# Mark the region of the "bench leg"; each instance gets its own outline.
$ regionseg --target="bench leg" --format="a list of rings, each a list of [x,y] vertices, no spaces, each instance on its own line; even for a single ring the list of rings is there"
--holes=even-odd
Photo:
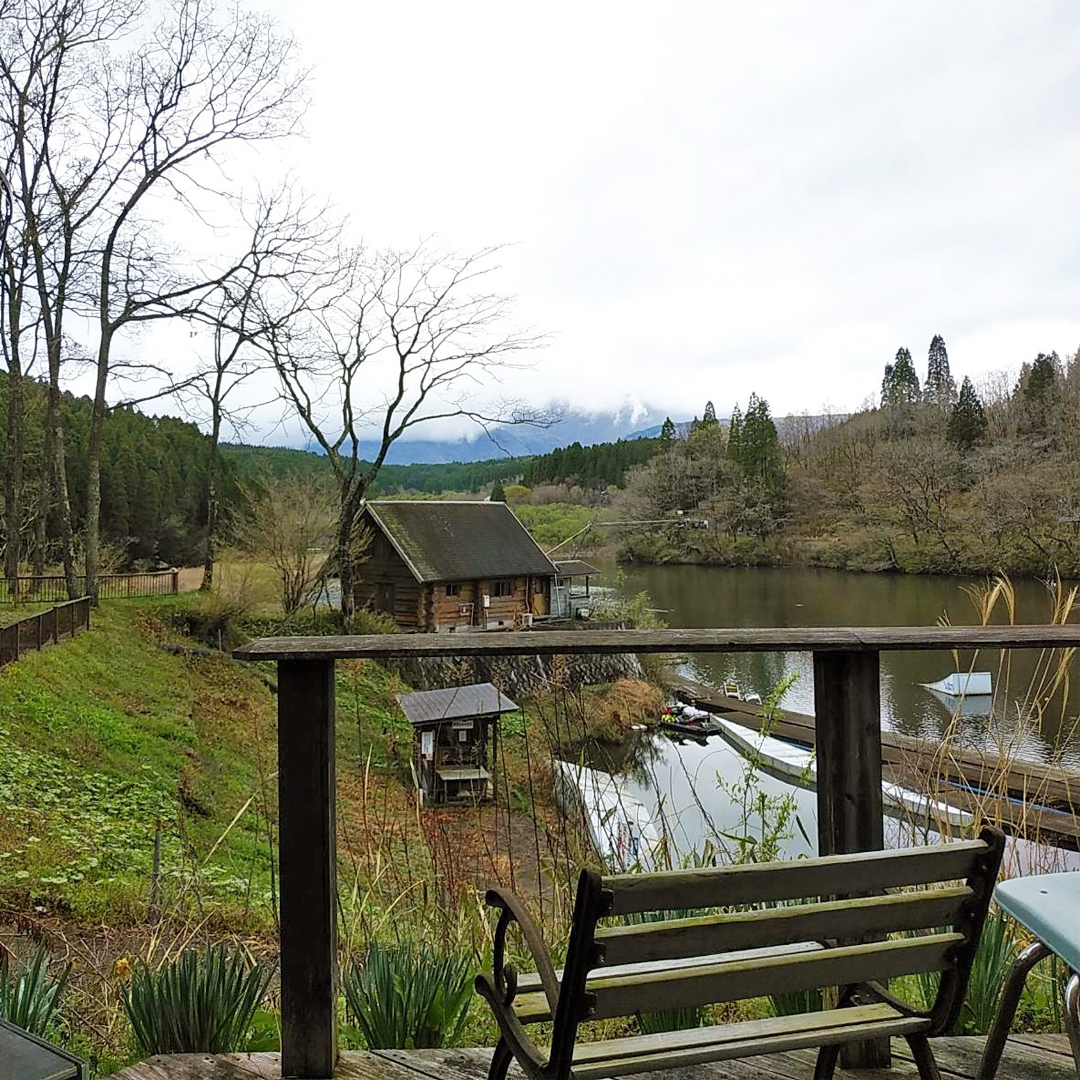
[[[494,1051],[488,1075],[488,1080],[504,1080],[513,1057],[512,1051],[504,1038],[500,1037]]]
[[[818,1053],[813,1080],[833,1080],[834,1074],[838,1060],[841,1047],[839,1043],[821,1047]]]
[[[976,1075],[976,1080],[994,1080],[1004,1050],[1016,1009],[1022,995],[1028,973],[1040,960],[1052,954],[1050,949],[1037,941],[1022,950],[1013,965],[1005,982],[991,1031],[988,1035],[983,1054]]]
[[[1064,1003],[1065,1023],[1074,1059],[1074,1065],[1080,1078],[1080,974],[1073,972],[1070,977],[1066,986]]]
[[[941,1080],[941,1075],[932,1052],[928,1038],[924,1035],[910,1035],[905,1038],[912,1052],[913,1058],[919,1073],[920,1080]]]

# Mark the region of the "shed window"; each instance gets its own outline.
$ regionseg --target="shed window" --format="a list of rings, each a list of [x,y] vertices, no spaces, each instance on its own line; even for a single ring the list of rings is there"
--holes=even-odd
[[[510,597],[513,593],[513,585],[511,580],[501,580],[493,582],[493,589],[492,594],[496,597]]]
[[[448,597],[457,597],[460,593],[460,585],[457,583],[450,583],[445,585],[445,595]]]

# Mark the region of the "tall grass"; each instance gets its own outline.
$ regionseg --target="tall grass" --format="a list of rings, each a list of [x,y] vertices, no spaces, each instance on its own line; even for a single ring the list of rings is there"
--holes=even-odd
[[[203,955],[188,948],[175,960],[166,962],[156,969],[143,965],[136,967],[121,999],[140,1048],[147,1055],[202,1052],[216,1054],[245,1050],[255,1014],[266,992],[274,966],[250,962],[246,953],[221,944],[208,947]]]
[[[65,966],[57,976],[49,975],[46,949],[42,944],[21,971],[15,970],[15,966],[7,952],[0,953],[0,1017],[32,1033],[44,1037],[54,1033],[58,1023],[60,1003],[70,974],[70,965]]]

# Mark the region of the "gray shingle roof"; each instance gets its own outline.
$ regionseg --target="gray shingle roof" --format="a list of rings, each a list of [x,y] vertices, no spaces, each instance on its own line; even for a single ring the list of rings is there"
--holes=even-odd
[[[486,716],[516,711],[519,706],[504,695],[492,683],[481,683],[443,689],[397,695],[397,700],[407,719],[416,726],[459,718]]]
[[[574,559],[570,560],[554,560],[560,577],[585,576],[597,575],[601,573],[599,569],[581,560]]]
[[[378,500],[367,503],[367,511],[387,535],[420,583],[500,578],[522,575],[554,575],[557,570],[506,504],[499,502],[412,501]]]

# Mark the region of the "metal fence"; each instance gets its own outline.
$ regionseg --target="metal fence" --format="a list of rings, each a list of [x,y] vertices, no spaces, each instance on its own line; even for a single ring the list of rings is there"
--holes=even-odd
[[[156,572],[99,575],[98,580],[98,599],[133,598],[175,594],[179,592],[179,570],[171,569],[166,571]],[[68,594],[65,578],[61,575],[43,575],[0,579],[0,603],[35,603],[67,600]],[[85,576],[76,576],[77,592],[86,593]]]
[[[49,644],[58,644],[62,639],[73,638],[79,632],[90,628],[90,597],[82,597],[20,620],[0,628],[0,667],[16,660],[24,653],[33,649],[40,649]]]

